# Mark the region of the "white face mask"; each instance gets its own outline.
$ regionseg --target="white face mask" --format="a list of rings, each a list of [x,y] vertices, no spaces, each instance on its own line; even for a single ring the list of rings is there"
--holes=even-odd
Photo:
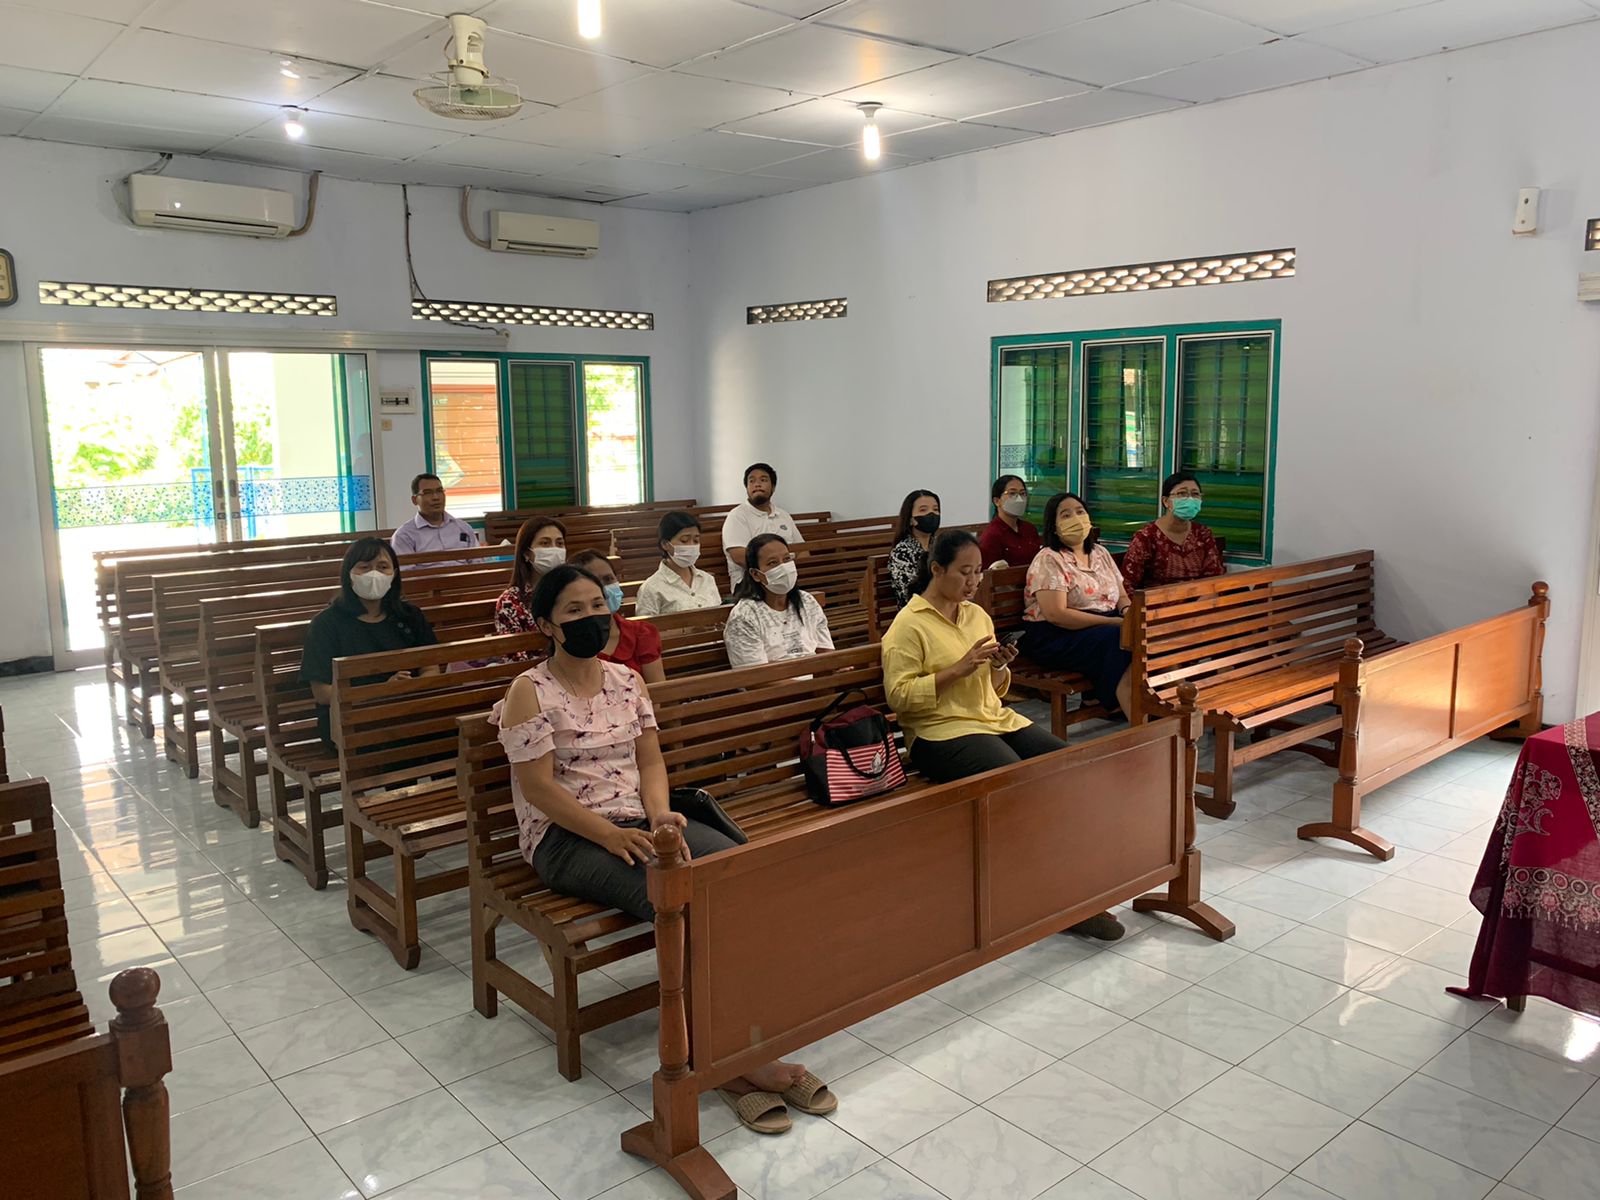
[[[764,573],[764,585],[767,591],[776,595],[786,595],[795,587],[797,580],[797,564],[791,561],[779,564]]]
[[[1009,515],[1019,517],[1027,511],[1028,500],[1027,496],[1003,496],[1001,505],[1002,511]]]
[[[566,563],[567,553],[564,547],[535,547],[533,551],[533,561],[535,569],[541,574],[546,573],[556,567]]]
[[[671,547],[672,558],[681,567],[692,567],[697,563],[702,549],[698,543],[690,544],[676,544]]]
[[[394,575],[375,570],[360,574],[352,574],[351,579],[352,589],[362,598],[368,600],[379,600],[391,589]]]

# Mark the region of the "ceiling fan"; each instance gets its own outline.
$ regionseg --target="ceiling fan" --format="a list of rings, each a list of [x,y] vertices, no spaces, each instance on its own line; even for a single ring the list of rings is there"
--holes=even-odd
[[[445,48],[447,69],[431,76],[437,83],[415,89],[414,96],[420,105],[435,115],[451,119],[477,121],[503,119],[517,114],[522,106],[522,97],[517,83],[489,74],[484,59],[486,21],[464,14],[453,14],[448,17],[452,34]]]

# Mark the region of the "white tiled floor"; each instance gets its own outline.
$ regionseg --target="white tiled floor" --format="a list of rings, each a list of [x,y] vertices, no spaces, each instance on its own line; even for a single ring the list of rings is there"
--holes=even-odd
[[[1445,995],[1444,985],[1463,980],[1477,922],[1465,896],[1517,748],[1485,741],[1415,773],[1368,801],[1369,823],[1402,846],[1391,863],[1293,837],[1298,822],[1325,813],[1332,772],[1304,758],[1285,757],[1245,770],[1239,812],[1226,824],[1201,817],[1206,891],[1239,932],[1220,946],[1179,923],[1125,913],[1131,936],[1108,948],[1059,935],[820,1043],[800,1056],[834,1084],[842,1106],[831,1121],[797,1116],[794,1132],[776,1140],[746,1134],[715,1098],[703,1100],[702,1139],[754,1200],[1128,1200],[1423,1200],[1590,1200],[1600,1173],[1600,1023],[1537,1000],[1520,1016]],[[585,1037],[585,1079],[565,1082],[545,1033],[508,1003],[492,1022],[471,1010],[466,912],[459,894],[423,903],[423,964],[410,974],[347,922],[341,880],[317,894],[274,856],[267,828],[250,832],[212,802],[208,778],[191,783],[118,722],[96,674],[0,682],[13,773],[49,777],[56,802],[78,977],[100,1023],[110,1018],[106,982],[129,964],[157,967],[175,1054],[170,1078],[175,1181],[184,1200],[348,1200],[380,1194],[400,1200],[660,1200],[680,1195],[662,1174],[619,1152],[617,1135],[647,1111],[656,1046],[649,1014]],[[638,960],[585,982],[599,996],[640,978]]]

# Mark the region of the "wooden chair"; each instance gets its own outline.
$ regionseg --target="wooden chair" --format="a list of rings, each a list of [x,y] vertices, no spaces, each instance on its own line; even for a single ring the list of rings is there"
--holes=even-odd
[[[485,710],[504,696],[511,680],[529,665],[505,656],[546,646],[542,634],[525,634],[470,640],[335,660],[331,727],[336,741],[348,869],[348,906],[352,924],[380,938],[403,968],[413,969],[420,960],[417,901],[469,885],[465,867],[419,878],[415,865],[425,854],[466,843],[466,820],[454,780],[458,747],[456,717]],[[395,874],[392,892],[367,873],[368,859],[392,854]],[[438,670],[436,674],[391,678],[401,671]]]
[[[1066,738],[1071,725],[1106,716],[1105,706],[1087,697],[1093,685],[1089,677],[1073,672],[1043,668],[1021,656],[1012,663],[1012,689],[1036,694],[1047,699],[1051,710],[1051,727],[1056,736]],[[975,601],[990,613],[998,637],[1023,629],[1027,567],[1010,567],[985,572]],[[1074,697],[1080,699],[1076,707],[1068,708],[1068,700]]]
[[[167,1027],[155,1004],[160,978],[146,967],[121,972],[111,983],[111,997],[119,1012],[108,1034],[96,1034],[73,971],[48,785],[40,779],[0,785],[0,909],[0,1112],[5,1114],[4,1178],[30,1200],[71,1200],[128,1198],[129,1156],[140,1200],[171,1200],[167,1096],[162,1079],[172,1069]]]

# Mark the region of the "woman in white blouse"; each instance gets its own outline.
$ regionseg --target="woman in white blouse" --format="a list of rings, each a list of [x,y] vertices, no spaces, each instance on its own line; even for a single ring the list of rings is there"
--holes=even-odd
[[[1044,547],[1029,566],[1025,586],[1024,633],[1019,646],[1023,655],[1041,667],[1079,672],[1093,680],[1093,695],[1109,710],[1119,707],[1125,715],[1131,707],[1131,653],[1121,647],[1122,620],[1130,604],[1120,571],[1109,552],[1100,545],[1087,509],[1077,494],[1061,493],[1048,500],[1043,520]]]
[[[658,540],[662,561],[656,572],[642,584],[636,599],[636,615],[645,616],[718,607],[723,601],[715,578],[697,566],[701,551],[701,525],[692,513],[676,510],[664,514],[658,527]]]
[[[814,596],[797,588],[797,567],[787,542],[778,534],[759,534],[747,544],[745,562],[750,566],[734,593],[735,604],[724,629],[729,665],[736,668],[789,660],[835,649],[824,611]]]

